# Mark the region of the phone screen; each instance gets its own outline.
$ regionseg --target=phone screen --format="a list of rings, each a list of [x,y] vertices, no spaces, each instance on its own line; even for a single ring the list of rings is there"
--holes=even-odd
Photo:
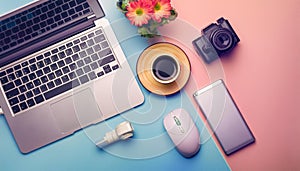
[[[218,80],[210,85],[194,93],[194,97],[196,101],[200,107],[204,115],[217,138],[226,155],[229,155],[246,146],[256,141],[253,135],[241,114],[222,80]]]

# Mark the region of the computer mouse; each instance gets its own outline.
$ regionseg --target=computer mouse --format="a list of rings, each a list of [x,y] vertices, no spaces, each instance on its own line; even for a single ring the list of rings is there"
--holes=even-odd
[[[194,156],[199,151],[200,147],[200,138],[199,131],[193,120],[190,115],[187,111],[181,108],[174,110],[165,116],[164,121],[163,119],[164,126],[169,136],[173,142],[178,152],[183,155],[183,156],[188,158]]]

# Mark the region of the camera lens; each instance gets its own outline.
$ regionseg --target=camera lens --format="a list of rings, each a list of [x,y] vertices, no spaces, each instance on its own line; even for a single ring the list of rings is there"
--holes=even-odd
[[[211,41],[212,43],[215,48],[220,51],[225,51],[230,50],[233,44],[233,38],[231,32],[226,29],[218,29],[212,34]]]

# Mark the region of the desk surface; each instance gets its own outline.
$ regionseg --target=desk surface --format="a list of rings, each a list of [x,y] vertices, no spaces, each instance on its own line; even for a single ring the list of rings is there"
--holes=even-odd
[[[299,19],[300,15],[299,11],[300,1],[296,0],[279,1],[267,0],[262,1],[258,0],[245,1],[233,0],[213,0],[203,1],[191,0],[185,1],[173,0],[175,6],[179,11],[179,16],[199,29],[204,27],[221,16],[228,17],[241,40],[237,48],[230,55],[222,59],[222,64],[224,71],[227,85],[256,138],[256,143],[225,159],[233,170],[300,170],[299,160],[300,156],[300,125],[300,103],[299,76],[300,60],[299,56],[300,26]],[[196,60],[192,62],[193,74],[196,78],[201,78],[201,73],[197,68],[199,65]],[[198,79],[198,85],[203,86],[206,82]],[[195,90],[186,88],[189,95]]]
[[[221,59],[222,68],[224,72],[224,78],[230,91],[256,138],[256,143],[230,156],[225,158],[232,170],[295,170],[300,169],[299,160],[300,156],[299,135],[300,108],[299,73],[300,61],[298,53],[300,37],[299,10],[299,0],[276,1],[266,0],[243,1],[233,0],[223,1],[219,0],[205,1],[190,0],[186,1],[173,0],[173,4],[179,13],[179,19],[199,30],[222,16],[229,19],[241,40],[237,48],[229,55]],[[2,168],[24,168],[38,169],[42,167],[50,169],[59,168],[80,170],[87,169],[111,169],[124,168],[120,165],[125,164],[128,169],[155,169],[159,168],[165,170],[173,167],[198,170],[202,168],[217,168],[210,166],[215,163],[218,168],[228,168],[223,158],[223,152],[218,150],[214,141],[208,141],[198,155],[191,160],[182,158],[174,149],[167,153],[151,159],[139,160],[126,159],[117,157],[96,149],[86,135],[87,131],[81,131],[72,136],[25,156],[20,154],[7,127],[4,117],[0,116],[1,132],[0,161]],[[206,67],[196,54],[187,49],[192,66],[192,78],[185,89],[186,95],[190,96],[195,90],[199,89],[211,81],[205,74]],[[105,0],[104,4],[110,13],[109,17],[111,21],[116,21],[123,16],[114,9],[114,3]],[[3,1],[0,6],[0,14],[25,2],[11,1],[7,4]],[[133,33],[134,28],[129,26],[130,30],[114,27],[119,40]],[[128,54],[138,53],[135,48],[127,48],[131,42],[121,44]],[[163,28],[162,32],[178,31],[168,26]],[[208,152],[204,149],[212,149],[206,157],[205,161],[199,157]],[[144,48],[143,44],[135,44],[140,51]],[[185,97],[187,106],[192,105]],[[133,42],[142,40],[139,38],[134,38]],[[113,118],[111,122],[116,122],[119,118]],[[203,119],[202,113],[198,110],[199,116]],[[213,63],[210,68],[221,63]]]

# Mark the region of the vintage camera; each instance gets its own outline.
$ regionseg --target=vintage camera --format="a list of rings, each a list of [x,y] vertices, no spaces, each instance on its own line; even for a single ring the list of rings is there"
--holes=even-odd
[[[237,44],[240,40],[228,21],[222,17],[223,18],[221,18],[217,20],[217,24],[215,23],[210,24],[210,25],[202,30],[202,36],[196,39],[192,42],[195,49],[200,56],[204,59],[206,63],[209,63],[216,59],[220,56],[231,51]]]

